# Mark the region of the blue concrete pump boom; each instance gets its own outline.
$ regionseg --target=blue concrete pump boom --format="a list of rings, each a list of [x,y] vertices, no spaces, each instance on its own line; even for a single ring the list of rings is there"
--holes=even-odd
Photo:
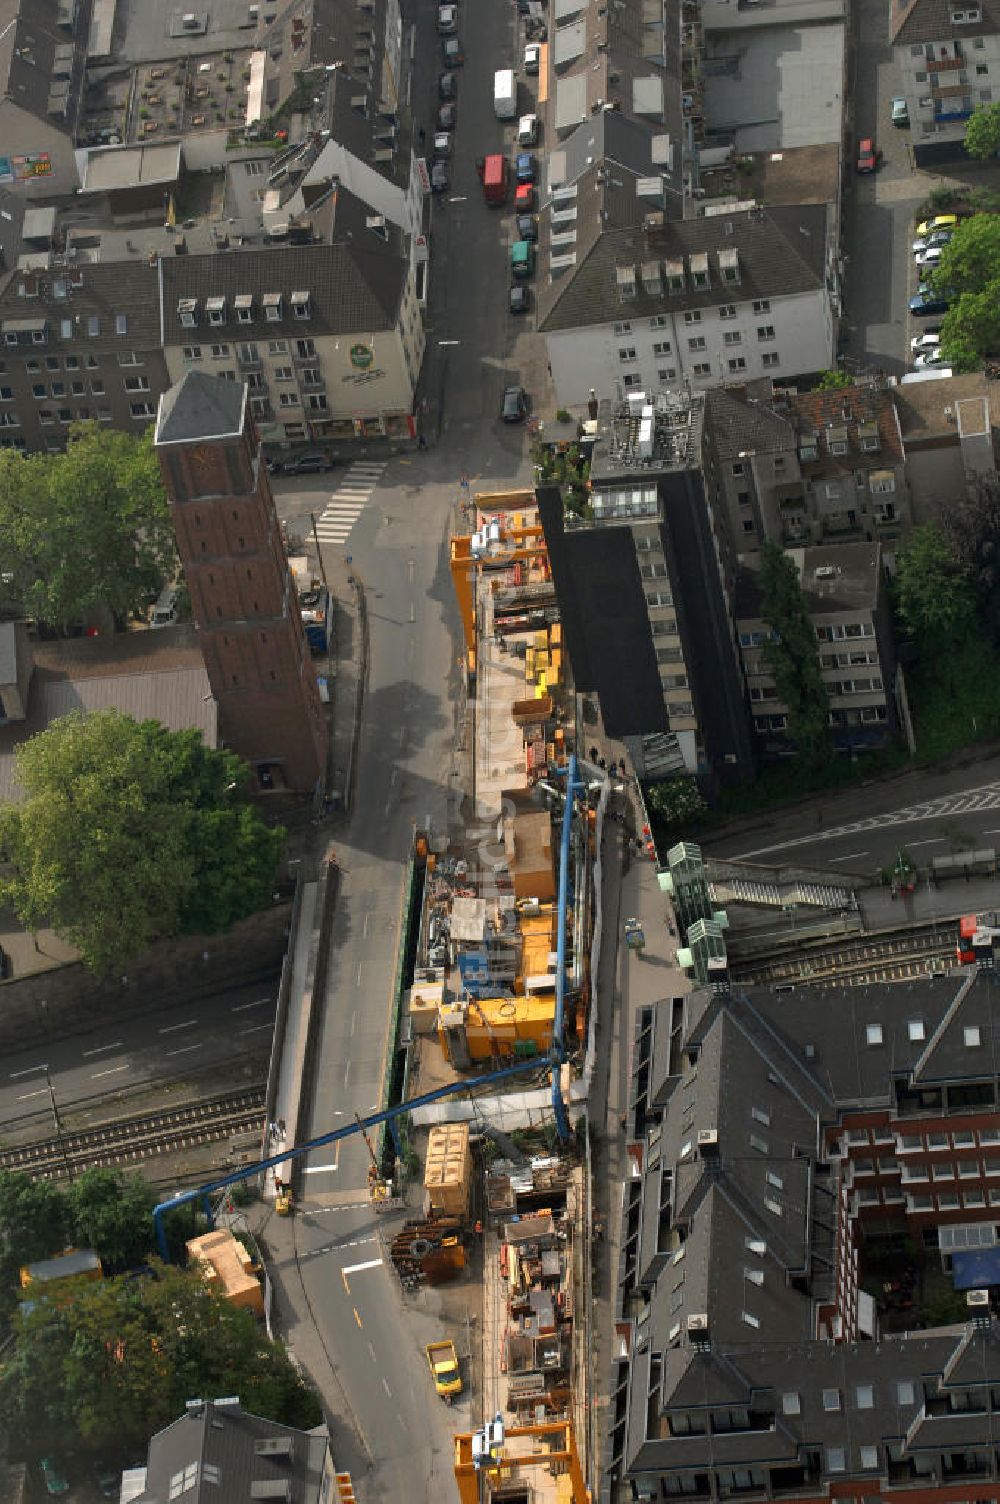
[[[530,1071],[536,1072],[545,1064],[536,1057],[476,1077],[456,1081],[371,1115],[219,1178],[194,1190],[183,1192],[171,1200],[157,1204],[153,1212],[158,1249],[166,1262],[169,1258],[163,1215],[171,1209],[199,1200],[211,1226],[212,1210],[209,1198],[213,1193],[256,1176],[262,1172],[300,1157],[312,1150],[359,1134],[364,1130],[389,1122],[414,1109],[474,1088],[502,1081]],[[552,1060],[552,1070],[558,1072],[558,1063]]]

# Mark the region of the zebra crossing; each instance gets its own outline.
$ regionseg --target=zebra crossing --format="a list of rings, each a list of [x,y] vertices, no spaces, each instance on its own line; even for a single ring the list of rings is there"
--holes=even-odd
[[[385,462],[367,462],[359,461],[350,465],[322,514],[316,522],[316,535],[320,544],[341,545],[346,541],[374,491],[385,468]]]

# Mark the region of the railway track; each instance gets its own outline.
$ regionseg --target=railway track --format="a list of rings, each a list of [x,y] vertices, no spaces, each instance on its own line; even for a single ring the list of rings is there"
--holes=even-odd
[[[831,949],[817,949],[785,959],[734,965],[734,973],[741,982],[766,985],[823,984],[853,986],[890,981],[904,981],[939,973],[956,965],[954,931],[933,926],[925,931],[899,932],[891,937],[861,941]]]
[[[265,1096],[263,1087],[138,1117],[109,1122],[90,1129],[65,1133],[29,1144],[0,1149],[0,1168],[25,1172],[40,1178],[60,1179],[88,1168],[125,1166],[262,1128]]]

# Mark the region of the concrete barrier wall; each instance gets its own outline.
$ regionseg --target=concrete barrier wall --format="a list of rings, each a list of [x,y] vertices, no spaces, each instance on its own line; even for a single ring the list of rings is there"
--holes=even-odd
[[[232,989],[266,972],[280,970],[286,947],[292,904],[285,900],[238,923],[226,934],[215,936],[184,936],[157,944],[125,974],[102,979],[93,977],[80,962],[0,984],[0,1052],[8,1053],[46,1039],[82,1033],[103,1020],[148,1013],[176,998]]]

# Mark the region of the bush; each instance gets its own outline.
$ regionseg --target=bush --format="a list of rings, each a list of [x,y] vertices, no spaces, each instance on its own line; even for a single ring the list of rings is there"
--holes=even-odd
[[[561,407],[556,410],[555,417],[558,422],[564,423],[572,421],[570,412],[565,407]]]

